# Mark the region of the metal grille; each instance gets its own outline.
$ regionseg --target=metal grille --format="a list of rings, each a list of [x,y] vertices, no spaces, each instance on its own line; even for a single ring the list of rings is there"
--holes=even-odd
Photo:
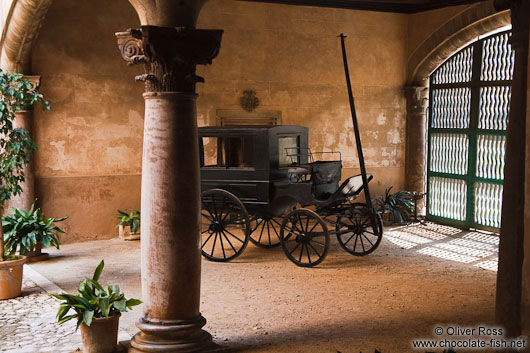
[[[484,39],[483,41],[482,59],[481,80],[487,81],[512,80],[515,54],[509,43],[510,32],[507,32]]]
[[[463,175],[467,173],[468,153],[468,145],[469,143],[468,136],[464,134],[445,134],[433,133],[431,137],[431,152],[430,169],[435,172],[457,174]]]
[[[471,80],[472,74],[473,48],[472,45],[459,52],[451,58],[432,75],[432,82],[436,84],[467,82]]]
[[[428,189],[427,218],[444,223],[463,227],[490,228],[500,228],[506,140],[514,62],[514,54],[509,43],[511,32],[503,32],[475,42],[450,58],[431,75],[428,141],[427,185]]]
[[[469,127],[470,116],[471,88],[450,88],[448,89],[443,89],[435,90],[432,95],[432,127],[437,128],[465,128]]]
[[[467,192],[467,186],[465,182],[466,181],[447,178],[433,177],[429,179],[429,189],[432,197],[429,198],[429,206],[430,214],[436,216],[450,218],[456,220],[464,221],[466,218],[466,201],[465,196]]]

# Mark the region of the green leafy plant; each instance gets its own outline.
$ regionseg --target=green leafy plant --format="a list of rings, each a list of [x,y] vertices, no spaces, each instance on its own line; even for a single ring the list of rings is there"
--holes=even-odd
[[[78,291],[79,295],[73,295],[66,293],[55,293],[49,294],[57,299],[62,301],[58,310],[56,317],[59,325],[72,319],[77,319],[77,324],[76,331],[83,322],[88,326],[90,326],[94,318],[105,318],[118,315],[122,312],[125,312],[133,307],[142,303],[139,299],[126,299],[118,285],[109,285],[106,291],[98,281],[101,275],[104,265],[103,259],[95,270],[92,279],[87,278],[81,282]],[[75,311],[75,314],[67,315],[71,310]]]
[[[117,210],[117,218],[121,220],[120,221],[117,226],[121,225],[130,226],[131,232],[132,233],[137,233],[140,228],[140,211],[135,209],[128,209],[129,213],[119,210]]]
[[[36,149],[36,145],[32,140],[28,131],[24,129],[16,128],[14,123],[17,111],[29,109],[33,105],[38,102],[41,104],[44,110],[49,109],[49,103],[43,99],[43,95],[35,91],[31,82],[25,78],[19,73],[11,73],[0,70],[0,136],[3,136],[0,140],[0,205],[4,205],[13,195],[17,195],[22,192],[21,183],[25,181],[24,168],[29,162],[32,152]],[[0,261],[4,260],[4,250],[3,232],[2,227],[0,227]],[[0,217],[3,215],[3,207],[0,206]]]
[[[395,193],[391,193],[392,187],[390,187],[385,190],[385,195],[380,195],[376,198],[373,201],[376,211],[382,214],[385,221],[385,223],[402,223],[409,219],[410,216],[414,209],[414,204],[411,193],[403,190]]]
[[[64,231],[53,224],[65,220],[69,217],[57,218],[45,218],[43,213],[40,208],[34,209],[34,203],[28,212],[21,209],[12,208],[13,212],[3,216],[2,221],[4,232],[5,251],[6,255],[14,255],[18,249],[21,256],[32,250],[37,243],[41,242],[44,247],[54,246],[59,250],[58,233],[64,233]]]

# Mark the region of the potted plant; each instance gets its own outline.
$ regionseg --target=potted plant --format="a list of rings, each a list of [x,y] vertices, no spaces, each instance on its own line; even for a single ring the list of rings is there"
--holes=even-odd
[[[59,249],[58,233],[65,233],[62,229],[54,225],[55,222],[63,221],[69,217],[57,218],[45,218],[43,213],[39,208],[35,209],[33,204],[28,212],[21,209],[12,208],[13,213],[4,215],[2,219],[5,240],[5,251],[10,255],[14,255],[18,249],[20,255],[26,255],[28,263],[47,259],[50,255],[41,252],[43,246],[46,247],[54,246]]]
[[[403,223],[409,220],[414,208],[414,202],[411,193],[404,190],[395,193],[391,193],[392,187],[390,187],[385,190],[384,196],[380,195],[375,199],[373,201],[376,211],[380,213],[385,225],[391,225],[397,223]]]
[[[83,352],[88,353],[106,353],[114,352],[117,344],[118,329],[121,312],[125,312],[133,307],[142,303],[139,299],[126,299],[123,293],[122,294],[118,285],[109,285],[106,290],[103,287],[98,281],[101,275],[104,265],[103,259],[95,270],[92,279],[87,278],[80,283],[77,296],[66,293],[52,293],[50,295],[62,301],[56,315],[59,325],[72,319],[77,319],[76,331],[81,326],[81,331],[83,346]],[[74,314],[68,315],[72,309]]]
[[[140,211],[135,209],[128,209],[129,213],[117,209],[117,217],[120,221],[117,225],[119,229],[119,238],[126,240],[136,240],[140,239]]]
[[[3,216],[4,206],[11,197],[22,192],[21,183],[25,181],[24,167],[28,165],[31,154],[37,147],[32,140],[28,131],[14,127],[15,113],[22,110],[27,110],[37,102],[41,103],[43,109],[49,109],[48,103],[44,100],[42,95],[35,91],[32,84],[21,74],[8,72],[0,70],[0,136],[3,136],[0,140],[0,217]],[[4,233],[0,226],[0,299],[8,299],[19,295],[21,291],[23,265],[26,256],[20,255],[4,255]]]

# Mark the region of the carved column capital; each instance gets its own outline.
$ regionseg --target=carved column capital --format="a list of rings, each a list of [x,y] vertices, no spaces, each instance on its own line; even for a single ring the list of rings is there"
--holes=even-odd
[[[209,65],[219,52],[223,30],[200,30],[183,27],[168,27],[142,26],[141,29],[130,29],[125,32],[116,33],[118,44],[122,57],[131,65],[143,63],[146,73],[136,77],[136,81],[145,81],[146,92],[174,92],[195,93],[195,82],[204,82],[203,78],[195,75],[196,64]]]
[[[33,85],[33,89],[38,89],[40,85],[41,76],[24,75],[24,79],[25,78]]]
[[[405,86],[404,89],[407,102],[407,112],[416,115],[421,114],[419,115],[423,115],[426,113],[426,109],[428,104],[428,87],[420,86]]]

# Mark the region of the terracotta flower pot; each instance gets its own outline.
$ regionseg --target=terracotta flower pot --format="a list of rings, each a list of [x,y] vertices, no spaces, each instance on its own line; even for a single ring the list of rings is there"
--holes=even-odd
[[[33,257],[40,256],[42,253],[42,244],[40,241],[33,245],[30,251],[27,251],[25,255],[29,257]]]
[[[139,240],[140,238],[140,232],[132,233],[129,225],[121,225],[120,223],[119,228],[119,238],[125,240]]]
[[[17,296],[21,293],[23,272],[23,265],[26,261],[27,258],[24,256],[16,256],[16,260],[4,261],[0,262],[0,299],[6,299],[13,298]]]
[[[83,353],[110,353],[115,352],[117,345],[118,330],[120,314],[106,318],[94,318],[88,327],[85,323],[81,324],[81,331],[83,346]]]
[[[50,257],[48,253],[42,253],[43,244],[39,240],[33,247],[32,245],[32,250],[28,251],[25,255],[27,256],[27,262],[34,262],[46,260]]]

